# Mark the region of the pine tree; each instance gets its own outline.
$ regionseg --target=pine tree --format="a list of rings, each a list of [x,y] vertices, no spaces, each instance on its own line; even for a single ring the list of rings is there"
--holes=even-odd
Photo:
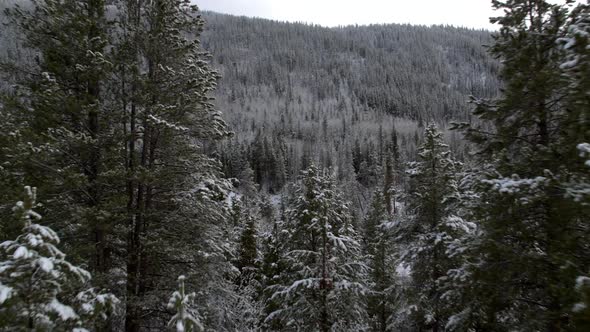
[[[228,307],[222,307],[222,310],[231,310],[233,321],[227,324],[229,330],[254,331],[258,326],[260,313],[262,305],[260,294],[262,277],[258,246],[259,238],[257,221],[260,217],[256,208],[252,203],[248,204],[242,197],[232,195],[231,200],[233,224],[233,231],[225,235],[232,250],[227,253],[230,257],[236,271],[231,276],[234,284],[229,286],[234,289],[219,289],[229,294],[227,299]],[[217,310],[213,306],[211,310]]]
[[[281,283],[281,275],[283,275],[285,268],[284,262],[281,259],[283,251],[283,245],[280,241],[279,234],[279,224],[274,221],[272,231],[263,234],[262,238],[263,246],[263,255],[260,274],[261,278],[261,287],[259,292],[263,307],[260,313],[261,319],[260,325],[262,330],[267,331],[273,331],[282,330],[283,326],[279,319],[266,319],[267,317],[280,308],[280,299],[273,297],[275,290]]]
[[[364,221],[364,251],[367,257],[366,259],[371,270],[369,277],[370,292],[368,295],[367,311],[369,318],[369,323],[372,331],[387,331],[388,320],[392,314],[393,307],[389,293],[395,276],[391,238],[389,232],[385,227],[390,219],[390,215],[386,209],[385,205],[386,201],[383,194],[378,190],[373,194],[373,198],[369,212]]]
[[[449,148],[443,141],[442,134],[433,123],[425,128],[423,142],[418,151],[418,161],[411,163],[408,172],[411,176],[407,210],[410,214],[410,220],[402,228],[397,230],[401,239],[406,243],[406,252],[403,259],[412,269],[412,288],[408,293],[409,303],[415,307],[411,318],[418,329],[430,329],[434,331],[443,331],[449,314],[446,310],[447,305],[442,297],[444,292],[439,284],[449,270],[457,267],[452,257],[448,256],[449,250],[465,227],[463,220],[456,216],[455,208],[458,200],[458,192],[456,180],[456,162],[451,159]]]
[[[15,71],[28,73],[17,84],[18,105],[14,109],[14,115],[27,125],[21,133],[28,149],[18,148],[25,153],[12,155],[13,162],[21,166],[24,171],[23,181],[35,181],[42,190],[55,199],[52,203],[56,210],[63,213],[47,216],[56,219],[58,229],[76,230],[67,237],[82,239],[76,243],[72,243],[76,249],[76,254],[91,262],[90,266],[100,280],[110,267],[109,249],[109,236],[112,231],[113,217],[105,206],[113,199],[117,199],[119,192],[106,189],[104,174],[111,165],[107,158],[113,154],[111,122],[109,118],[112,114],[104,86],[111,68],[110,58],[106,50],[111,26],[105,16],[105,2],[100,0],[68,1],[45,0],[32,2],[32,8],[16,6],[7,10],[12,22],[23,31],[26,45],[38,52],[34,67],[23,69],[16,65],[10,68]],[[75,219],[79,225],[62,224]],[[119,174],[110,174],[111,179]]]
[[[267,195],[262,195],[260,200],[259,207],[260,213],[263,219],[264,220],[269,224],[273,224],[275,216],[275,211],[274,206],[273,206],[269,196]]]
[[[203,321],[207,328],[219,330],[232,329],[233,311],[221,309],[231,304],[230,298],[236,296],[233,281],[237,273],[230,261],[235,254],[235,246],[227,236],[232,228],[226,199],[231,185],[221,177],[219,161],[204,154],[204,144],[229,136],[228,131],[220,113],[215,109],[209,94],[215,89],[218,75],[208,64],[209,55],[203,51],[199,39],[204,23],[196,7],[188,1],[172,0],[147,1],[127,1],[119,14],[118,23],[122,26],[117,46],[117,63],[121,82],[117,83],[118,106],[122,109],[121,120],[124,124],[125,140],[121,148],[125,155],[126,192],[126,251],[125,262],[126,308],[125,327],[127,331],[138,331],[143,324],[164,328],[166,321],[160,310],[163,286],[171,283],[171,276],[185,273],[198,287],[200,313],[208,319]]]
[[[395,214],[395,198],[394,177],[394,173],[392,157],[389,152],[386,157],[384,171],[383,195],[385,205],[388,215]]]
[[[567,189],[567,196],[584,206],[584,202],[589,198],[585,191],[588,187],[588,160],[590,135],[588,124],[589,118],[588,107],[590,103],[587,92],[590,88],[590,79],[588,75],[590,71],[590,5],[578,5],[571,13],[567,26],[567,34],[558,41],[565,53],[560,67],[564,80],[565,92],[567,93],[566,102],[568,112],[566,114],[567,118],[560,124],[562,129],[566,134],[560,137],[560,143],[567,152],[567,158],[573,162],[568,164],[568,169],[571,174],[571,179],[565,179],[563,186]]]
[[[394,168],[395,169],[397,170],[401,162],[400,158],[399,147],[397,130],[395,128],[393,125],[391,135],[391,140],[389,143],[389,147],[390,147],[393,158]]]
[[[238,262],[237,266],[241,272],[241,278],[243,282],[250,282],[251,279],[256,277],[259,261],[257,244],[258,234],[257,227],[254,216],[248,214],[246,218],[246,223],[240,236],[239,243]]]
[[[240,172],[238,180],[240,181],[239,188],[240,192],[249,200],[253,200],[257,198],[258,188],[257,184],[255,182],[254,177],[254,173],[248,162],[245,160],[242,161],[244,162],[242,171]]]
[[[587,218],[588,208],[575,198],[568,184],[577,182],[584,170],[576,146],[588,140],[587,120],[588,96],[582,96],[575,86],[585,74],[577,70],[588,68],[582,52],[578,62],[570,62],[577,42],[586,43],[588,36],[584,34],[571,38],[577,29],[570,23],[577,20],[584,7],[571,12],[572,19],[567,22],[568,6],[554,5],[542,0],[529,1],[514,0],[505,2],[495,1],[493,7],[504,10],[505,16],[495,19],[502,26],[490,51],[504,62],[500,75],[506,85],[503,94],[498,100],[475,100],[476,106],[475,115],[482,119],[483,125],[477,126],[462,125],[467,138],[477,146],[481,162],[480,181],[474,186],[479,198],[472,215],[479,224],[481,235],[473,244],[466,269],[469,280],[469,299],[464,306],[463,314],[457,314],[455,321],[463,321],[461,328],[475,327],[488,330],[512,329],[558,331],[574,329],[571,311],[576,301],[575,279],[588,271],[587,253],[585,241],[587,237],[583,220]],[[565,41],[565,48],[560,46],[560,41]]]
[[[56,247],[60,241],[58,235],[51,229],[36,223],[42,218],[34,209],[38,206],[36,199],[36,188],[25,187],[25,200],[18,202],[14,208],[17,223],[23,226],[22,233],[13,241],[6,241],[0,244],[0,312],[0,326],[3,330],[28,331],[61,330],[94,326],[94,319],[106,319],[108,313],[113,311],[118,299],[110,294],[96,294],[92,288],[75,294],[81,288],[87,285],[91,277],[89,272],[68,262],[64,254]]]
[[[192,307],[196,294],[194,293],[186,294],[185,287],[185,276],[179,276],[178,279],[179,286],[178,290],[173,293],[168,303],[168,308],[175,311],[175,315],[169,321],[168,326],[172,329],[178,332],[185,332],[204,331],[204,328],[198,317],[198,312]]]
[[[271,299],[279,301],[280,307],[266,318],[267,323],[278,319],[288,331],[300,329],[328,331],[352,331],[364,328],[366,321],[363,295],[366,289],[364,282],[366,267],[360,260],[360,245],[355,231],[351,224],[346,204],[342,204],[341,195],[335,191],[332,178],[312,165],[308,170],[304,171],[296,195],[281,231],[281,241],[284,245],[282,260],[287,268],[280,277],[281,284],[273,287],[274,293]]]
[[[567,104],[570,111],[566,122],[569,139],[565,144],[569,147],[576,145],[576,149],[580,158],[579,162],[568,165],[572,176],[564,185],[569,198],[580,204],[582,209],[588,207],[590,203],[590,173],[588,169],[590,165],[590,135],[588,127],[588,107],[590,107],[590,100],[586,92],[590,89],[590,80],[588,76],[590,72],[590,31],[590,5],[579,5],[572,13],[569,21],[567,34],[559,41],[565,51],[565,61],[560,66],[566,81],[568,92]],[[580,330],[590,328],[590,280],[587,273],[578,275],[575,287],[577,303],[573,307],[575,327]]]

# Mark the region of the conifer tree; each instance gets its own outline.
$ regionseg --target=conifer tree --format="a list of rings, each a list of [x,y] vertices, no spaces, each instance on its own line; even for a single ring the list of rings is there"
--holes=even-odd
[[[389,288],[393,285],[393,279],[395,275],[391,238],[386,226],[391,217],[385,207],[385,200],[384,196],[380,191],[376,191],[373,195],[373,199],[368,214],[365,219],[364,224],[364,251],[366,255],[367,264],[370,268],[369,279],[369,292],[367,296],[367,312],[369,319],[369,324],[372,331],[387,331],[389,317],[393,314]]]
[[[449,148],[443,141],[442,134],[434,124],[429,124],[425,129],[423,141],[418,150],[418,161],[410,163],[408,171],[411,177],[407,209],[411,217],[403,228],[398,230],[400,237],[406,244],[406,252],[403,259],[411,267],[412,275],[412,288],[406,295],[410,304],[415,307],[411,319],[418,329],[430,329],[434,331],[443,331],[449,314],[446,310],[447,305],[442,297],[444,292],[439,285],[442,278],[446,276],[448,270],[457,267],[452,257],[448,256],[449,250],[465,226],[463,220],[456,216],[455,210],[458,198],[457,183],[455,179],[456,173],[456,162],[451,159]]]
[[[240,271],[239,283],[240,287],[245,287],[256,286],[259,279],[259,270],[260,264],[258,246],[258,229],[256,221],[258,217],[251,211],[245,211],[246,215],[243,219],[244,224],[242,227],[241,233],[239,237],[238,244],[237,267]]]
[[[178,290],[173,293],[168,303],[168,308],[172,309],[176,312],[167,325],[177,332],[187,332],[204,331],[204,328],[198,317],[198,312],[192,307],[196,294],[192,293],[186,294],[185,286],[184,282],[186,278],[185,276],[179,276],[178,279],[179,286]]]
[[[573,193],[571,184],[578,181],[585,170],[576,147],[588,139],[587,119],[588,95],[582,96],[575,86],[582,87],[587,79],[587,57],[575,45],[587,43],[588,34],[576,34],[579,28],[572,23],[584,16],[585,4],[572,11],[568,22],[568,5],[555,5],[543,0],[528,1],[514,0],[505,2],[494,1],[495,8],[504,10],[505,16],[494,19],[502,26],[490,51],[504,62],[500,75],[506,85],[502,96],[496,100],[475,100],[476,108],[474,114],[484,121],[480,126],[461,124],[468,139],[477,145],[481,164],[480,181],[475,185],[479,203],[473,208],[473,216],[478,223],[481,234],[475,242],[465,268],[470,282],[468,288],[469,298],[464,305],[464,310],[452,319],[460,329],[473,328],[492,330],[512,329],[558,331],[578,328],[572,322],[572,309],[576,300],[575,278],[586,273],[588,265],[585,240],[587,236],[583,220],[587,219],[588,209]]]
[[[257,256],[257,244],[256,246],[257,232],[255,222],[253,218],[248,218],[248,220],[240,238],[239,268],[243,270],[244,269],[253,268],[256,266]]]
[[[286,267],[281,277],[281,284],[273,287],[274,293],[271,299],[280,301],[279,307],[266,318],[267,323],[278,319],[287,330],[353,331],[365,328],[366,320],[363,295],[366,291],[365,282],[366,267],[362,262],[360,256],[360,245],[355,231],[351,224],[346,204],[342,203],[341,195],[335,191],[331,176],[311,165],[303,174],[293,202],[281,231],[281,240],[284,245],[282,259]]]
[[[56,247],[60,241],[58,235],[51,229],[36,223],[42,218],[34,209],[39,206],[36,200],[36,188],[25,187],[25,200],[18,202],[14,208],[16,222],[22,226],[22,234],[12,241],[6,241],[0,244],[0,306],[0,326],[3,330],[20,331],[28,330],[40,331],[90,328],[95,324],[94,319],[107,319],[107,314],[112,312],[118,301],[112,294],[96,294],[92,288],[75,294],[90,281],[91,276],[89,272],[67,261],[64,253]]]
[[[279,232],[280,225],[274,221],[272,231],[263,234],[262,238],[263,246],[263,255],[260,274],[261,282],[259,294],[262,304],[262,309],[260,313],[261,329],[265,331],[274,331],[281,330],[283,327],[279,319],[265,319],[280,308],[281,299],[273,298],[274,291],[281,283],[281,276],[283,275],[285,266],[281,258],[283,251],[283,245],[280,241]]]
[[[13,155],[14,162],[26,170],[23,181],[35,181],[42,190],[55,199],[52,203],[55,209],[63,213],[47,216],[56,219],[58,229],[76,229],[71,238],[84,239],[73,244],[77,254],[90,261],[90,266],[100,280],[110,267],[108,236],[112,231],[113,217],[104,205],[119,194],[105,189],[103,172],[112,165],[104,159],[112,152],[111,127],[109,118],[112,114],[104,88],[111,66],[109,55],[106,51],[111,27],[105,16],[105,2],[101,0],[68,1],[43,0],[32,2],[32,6],[17,5],[7,10],[12,22],[23,31],[26,46],[38,52],[34,66],[23,69],[17,64],[6,69],[27,73],[18,83],[17,104],[14,108],[14,115],[27,125],[20,134],[25,136],[29,147]],[[62,224],[74,219],[78,222],[77,226]]]
[[[388,153],[385,160],[384,175],[383,191],[383,195],[385,206],[387,212],[390,216],[395,213],[395,199],[394,176],[394,167],[391,154]]]
[[[590,153],[590,135],[588,131],[588,109],[590,102],[586,92],[590,89],[590,81],[588,76],[590,72],[590,26],[590,5],[579,5],[571,14],[567,34],[559,41],[566,53],[561,68],[569,91],[567,103],[570,110],[566,128],[570,138],[565,144],[570,147],[575,144],[579,159],[579,163],[569,164],[569,169],[573,176],[564,185],[569,198],[579,203],[581,208],[587,208],[590,203]],[[587,273],[578,275],[575,285],[577,303],[573,307],[575,327],[580,330],[590,328],[590,280]]]
[[[221,139],[230,135],[220,113],[214,107],[210,94],[216,86],[218,75],[208,64],[209,55],[203,51],[199,39],[204,24],[197,7],[184,0],[157,0],[148,2],[127,1],[119,14],[118,23],[122,28],[117,43],[117,58],[121,81],[117,86],[125,139],[121,148],[125,156],[126,194],[126,237],[127,247],[125,260],[126,308],[125,326],[127,331],[138,331],[145,322],[163,328],[166,323],[159,307],[164,295],[160,286],[170,284],[172,275],[184,273],[198,286],[200,313],[208,319],[203,321],[207,327],[220,330],[231,328],[233,311],[220,309],[231,302],[227,299],[234,296],[233,280],[236,274],[230,260],[234,254],[234,245],[226,235],[232,231],[226,199],[230,186],[229,181],[222,179],[218,161],[204,154],[204,143]],[[172,238],[176,245],[168,246]]]

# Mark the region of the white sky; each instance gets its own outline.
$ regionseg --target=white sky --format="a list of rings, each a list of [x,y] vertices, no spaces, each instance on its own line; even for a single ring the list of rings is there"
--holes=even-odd
[[[266,18],[284,21],[294,21],[312,23],[328,26],[355,24],[361,25],[375,23],[406,23],[430,25],[435,24],[449,24],[477,28],[494,29],[489,22],[489,17],[495,15],[491,7],[491,0],[192,0],[202,9],[231,14]]]
[[[496,29],[489,21],[489,17],[501,15],[492,10],[491,0],[191,0],[204,10],[210,10],[228,14],[267,18],[281,21],[302,22],[318,24],[325,26],[333,26],[355,24],[361,25],[383,23],[406,23],[427,25],[438,24],[445,24],[475,28]],[[551,3],[564,3],[564,0],[547,0]],[[586,0],[578,0],[579,3]]]

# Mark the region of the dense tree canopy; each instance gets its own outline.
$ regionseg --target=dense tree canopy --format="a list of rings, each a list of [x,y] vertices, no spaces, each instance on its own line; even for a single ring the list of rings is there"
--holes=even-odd
[[[388,331],[584,331],[590,327],[590,131],[590,5],[572,1],[519,0],[491,1],[501,16],[492,20],[500,25],[496,33],[444,26],[378,25],[329,28],[202,12],[189,0],[32,0],[0,3],[0,178],[0,330],[22,331]],[[14,204],[25,188],[24,200]]]

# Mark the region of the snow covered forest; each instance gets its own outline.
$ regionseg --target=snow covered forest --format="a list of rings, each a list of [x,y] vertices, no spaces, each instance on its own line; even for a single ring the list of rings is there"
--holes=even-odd
[[[387,331],[418,332],[467,331],[590,331],[590,1],[509,0],[489,2],[498,12],[496,32],[446,26],[378,25],[331,28],[198,11],[198,2],[184,0],[0,0],[0,331]]]

